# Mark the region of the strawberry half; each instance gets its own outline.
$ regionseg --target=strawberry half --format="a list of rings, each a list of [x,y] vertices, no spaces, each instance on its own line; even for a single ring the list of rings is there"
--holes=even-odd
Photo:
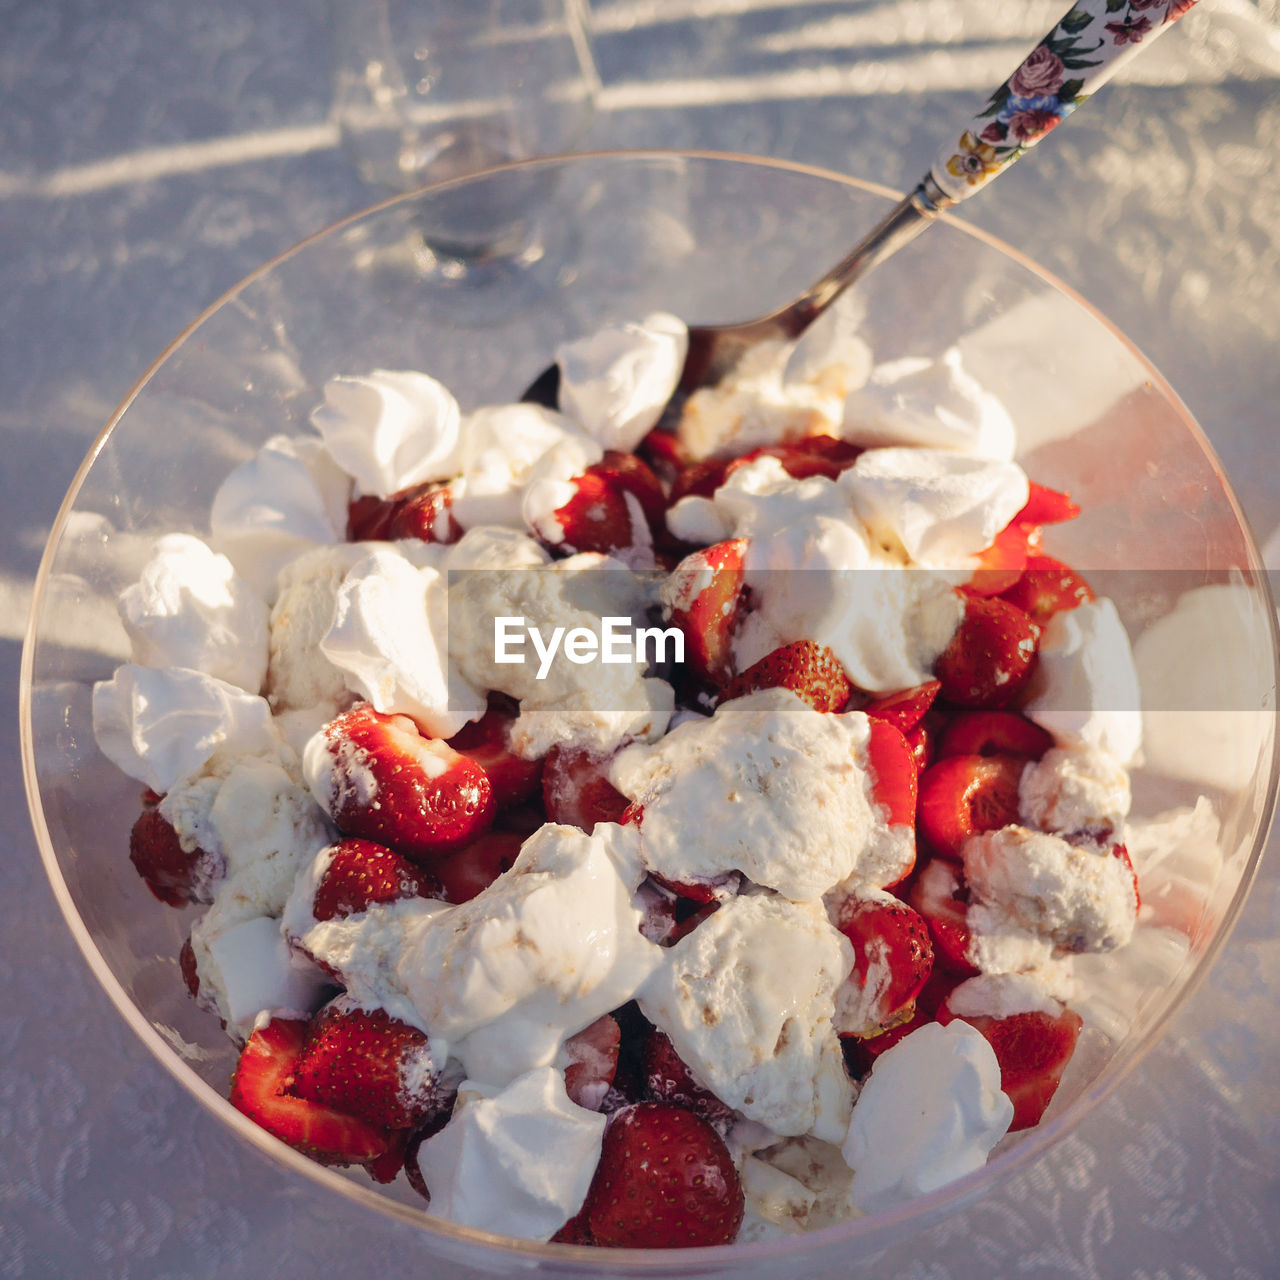
[[[613,1017],[605,1015],[565,1040],[563,1050],[569,1060],[564,1073],[566,1092],[573,1102],[589,1110],[600,1111],[603,1107],[616,1073],[621,1037],[619,1025]]]
[[[1056,613],[1072,609],[1095,598],[1093,591],[1085,580],[1071,567],[1051,557],[1037,554],[1028,558],[1024,569],[1015,582],[1001,593],[1001,598],[1021,609],[1037,624],[1043,625]]]
[[[129,855],[135,869],[158,900],[170,906],[181,907],[196,901],[210,901],[209,887],[212,880],[221,876],[221,858],[209,854],[202,849],[184,850],[173,826],[155,807],[144,808],[131,830]]]
[[[940,681],[932,680],[918,686],[879,697],[852,709],[860,709],[870,718],[887,721],[904,734],[918,725],[933,705],[941,688]]]
[[[619,822],[628,806],[628,800],[612,786],[607,777],[609,758],[598,756],[582,748],[567,748],[556,746],[547,755],[542,779],[544,804],[548,821],[574,826],[588,833],[592,831],[597,822]]]
[[[324,726],[324,742],[332,759],[324,805],[340,832],[378,842],[418,862],[430,863],[437,855],[459,848],[483,832],[493,820],[494,806],[491,785],[482,767],[439,740],[424,738],[410,717],[380,714],[367,704],[359,704]]]
[[[936,661],[933,671],[941,683],[941,696],[951,703],[968,708],[993,708],[1005,705],[1028,680],[1035,662],[1041,630],[1024,612],[1004,599],[972,596],[966,599],[963,617],[948,646]]]
[[[480,764],[489,779],[496,807],[502,809],[522,804],[540,790],[543,760],[524,760],[511,751],[509,744],[509,728],[518,716],[518,708],[512,699],[497,693],[490,693],[486,713],[477,721],[469,723],[448,741],[450,747]]]
[[[654,527],[659,528],[666,502],[661,484],[647,465],[632,454],[608,451],[601,461],[570,481],[575,490],[573,497],[555,511],[552,517],[560,532],[559,538],[551,538],[549,530],[543,533],[559,551],[617,553],[634,547],[652,548]]]
[[[386,498],[366,494],[349,503],[347,535],[349,541],[415,539],[437,543],[453,543],[459,540],[463,532],[452,514],[452,488],[446,484],[429,482],[403,490]]]
[[[661,1103],[641,1103],[616,1113],[604,1136],[602,1154],[583,1207],[594,1242],[607,1247],[660,1248],[696,1247],[731,1243],[736,1236],[744,1214],[744,1195],[732,1157],[714,1127],[693,1112]]]
[[[859,447],[834,437],[812,436],[786,443],[758,447],[728,463],[725,473],[725,479],[737,470],[763,457],[772,457],[779,461],[787,475],[794,479],[801,480],[817,475],[833,479],[854,463],[862,451]]]
[[[437,880],[398,854],[382,845],[356,837],[347,837],[330,847],[328,863],[317,887],[312,912],[317,922],[337,919],[364,912],[372,903],[385,903],[414,897],[437,898],[442,891]]]
[[[854,947],[854,966],[846,981],[865,994],[869,987],[873,998],[866,1010],[866,1026],[857,1029],[857,1034],[868,1034],[876,1029],[889,1027],[911,1016],[916,999],[933,969],[933,947],[927,924],[918,912],[893,897],[860,897],[852,895],[840,902],[833,922]]]
[[[276,1018],[252,1032],[240,1056],[231,1085],[230,1103],[275,1137],[323,1164],[365,1164],[383,1155],[391,1144],[390,1135],[383,1129],[343,1111],[292,1095],[296,1067],[308,1034],[308,1023],[300,1020]]]
[[[999,710],[961,713],[949,722],[940,734],[935,751],[939,758],[959,755],[1010,756],[1039,760],[1053,745],[1053,738],[1047,731],[1016,712]]]
[[[920,775],[917,814],[917,832],[934,852],[943,857],[960,860],[966,840],[975,834],[998,829],[1017,822],[1019,817],[1019,782],[1027,760],[1011,756],[956,755],[938,759]]]
[[[975,975],[978,971],[967,956],[971,936],[967,921],[967,896],[962,874],[959,868],[943,859],[934,859],[920,871],[911,887],[908,904],[926,921],[933,943],[935,961],[951,972],[966,977]]]
[[[737,1114],[713,1092],[699,1084],[665,1032],[655,1026],[650,1029],[644,1043],[642,1055],[642,1068],[646,1096],[650,1100],[665,1103],[692,1111],[714,1125],[723,1126],[731,1124]]]
[[[1009,1132],[1032,1127],[1039,1122],[1057,1089],[1066,1066],[1073,1053],[1083,1024],[1079,1015],[1064,1007],[1056,1016],[1038,1010],[1001,1017],[985,1015],[966,1015],[960,1018],[980,1032],[992,1046],[1001,1069],[1001,1087],[1014,1105],[1014,1114]],[[936,1020],[943,1025],[957,1019],[944,1000]]]
[[[439,881],[443,898],[454,905],[469,901],[490,885],[512,866],[526,837],[517,831],[491,830],[464,847],[433,862],[433,870]]]
[[[732,539],[692,553],[680,562],[664,586],[663,594],[669,608],[670,620],[684,632],[686,639],[685,663],[699,676],[718,686],[726,684],[733,676],[732,640],[744,608],[744,560],[747,543],[745,539]]]
[[[789,689],[815,710],[821,712],[841,712],[854,690],[834,652],[807,639],[778,647],[730,681],[719,698],[722,703],[758,690],[781,687]]]
[[[918,772],[913,749],[899,730],[886,720],[871,719],[867,751],[873,801],[886,812],[888,825],[914,826],[916,819],[918,787]]]
[[[451,1106],[456,1091],[443,1085],[430,1055],[427,1037],[422,1031],[388,1015],[383,1009],[366,1010],[340,999],[324,1008],[312,1021],[294,1067],[292,1091],[298,1098],[352,1115],[379,1129],[411,1128]]]

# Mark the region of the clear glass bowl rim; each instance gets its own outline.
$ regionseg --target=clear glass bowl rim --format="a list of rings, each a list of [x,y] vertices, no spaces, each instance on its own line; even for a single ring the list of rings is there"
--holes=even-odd
[[[302,1155],[262,1130],[196,1074],[141,1013],[110,968],[75,907],[45,820],[36,770],[32,713],[36,628],[55,556],[81,487],[109,436],[161,367],[216,312],[278,266],[321,240],[431,191],[467,186],[503,172],[588,164],[683,160],[747,165],[809,176],[897,203],[904,194],[886,186],[809,164],[729,152],[648,148],[574,152],[505,164],[385,199],[318,230],[253,270],[198,314],[156,357],[121,401],[85,455],[55,516],[37,572],[23,646],[19,688],[20,748],[28,806],[44,867],[60,910],[91,971],[128,1025],[164,1068],[210,1112],[270,1160],[340,1196],[416,1228],[456,1250],[482,1250],[488,1270],[504,1255],[516,1270],[541,1262],[570,1274],[592,1275],[602,1270],[639,1276],[728,1271],[747,1262],[787,1261],[798,1255],[830,1255],[853,1244],[869,1250],[889,1244],[913,1221],[920,1229],[982,1196],[1036,1160],[1108,1097],[1165,1033],[1200,985],[1227,943],[1256,875],[1269,836],[1280,778],[1280,754],[1275,752],[1253,844],[1236,891],[1196,966],[1165,1003],[1160,1020],[1136,1043],[1125,1042],[1097,1079],[1059,1115],[977,1171],[889,1211],[787,1239],[726,1246],[673,1250],[608,1249],[528,1242],[461,1227],[390,1198]],[[1170,404],[1220,476],[1226,473],[1209,440],[1173,388],[1132,340],[1074,289],[1002,240],[946,212],[938,219],[996,251],[1086,311],[1146,369],[1151,383]],[[1229,481],[1223,492],[1244,535],[1255,577],[1267,589],[1256,537]],[[1280,678],[1280,639],[1275,606],[1267,592],[1272,654]]]

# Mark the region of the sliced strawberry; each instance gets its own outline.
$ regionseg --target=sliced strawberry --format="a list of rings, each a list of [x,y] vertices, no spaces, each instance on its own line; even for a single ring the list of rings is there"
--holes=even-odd
[[[456,1091],[442,1083],[438,1064],[433,1064],[426,1034],[379,1009],[364,1010],[342,996],[314,1017],[295,1064],[292,1092],[301,1099],[353,1115],[371,1125],[387,1129],[411,1128],[451,1106]]]
[[[655,473],[646,462],[634,454],[621,451],[606,450],[600,463],[595,464],[595,470],[612,478],[623,491],[631,493],[639,503],[651,530],[655,531],[661,528],[667,502],[667,498],[662,485]]]
[[[734,672],[732,640],[744,609],[744,558],[747,544],[745,539],[732,539],[690,554],[675,569],[664,587],[664,598],[669,601],[671,621],[684,632],[686,639],[685,663],[700,677],[718,685],[726,684]]]
[[[888,895],[862,897],[850,894],[838,906],[833,922],[854,947],[854,966],[847,980],[859,993],[871,993],[870,1003],[864,1008],[867,1018],[866,1027],[857,1029],[860,1035],[896,1024],[911,1016],[916,999],[933,969],[933,948],[927,923],[914,909]]]
[[[999,829],[1017,821],[1019,784],[1026,759],[1009,756],[956,755],[937,759],[920,777],[917,813],[917,832],[934,852],[944,857],[959,860],[965,843],[970,837],[981,832]]]
[[[1047,731],[1016,712],[998,710],[962,712],[946,725],[938,739],[936,753],[939,758],[959,755],[1000,756],[1015,756],[1027,759],[1040,759],[1053,745],[1053,738]]]
[[[240,1056],[231,1085],[230,1103],[274,1136],[323,1164],[365,1164],[383,1155],[391,1144],[390,1135],[383,1129],[343,1111],[295,1096],[290,1092],[297,1063],[308,1034],[307,1021],[276,1018],[252,1032]]]
[[[799,481],[819,474],[833,480],[855,461],[861,450],[847,442],[830,437],[807,437],[793,442],[759,447],[730,462],[725,473],[726,478],[737,470],[763,457],[778,459],[787,475]]]
[[[679,1055],[667,1034],[655,1026],[651,1028],[644,1042],[642,1061],[646,1097],[652,1101],[661,1102],[693,1111],[714,1125],[723,1126],[732,1122],[737,1114],[713,1092],[697,1082],[688,1066]]]
[[[526,837],[519,832],[504,830],[491,830],[462,848],[443,857],[433,863],[433,870],[439,881],[443,898],[450,903],[457,904],[471,900],[496,880],[512,866]]]
[[[725,460],[707,460],[682,467],[676,474],[673,480],[668,501],[672,505],[680,499],[687,496],[711,497],[724,481],[730,463]]]
[[[873,800],[886,812],[888,825],[914,826],[916,820],[918,773],[913,751],[902,733],[886,719],[870,719],[870,739],[867,748]]]
[[[388,538],[388,525],[394,510],[394,498],[386,498],[375,495],[364,495],[349,502],[346,536],[348,541],[382,541]]]
[[[661,1103],[642,1103],[616,1113],[604,1136],[602,1154],[584,1204],[590,1234],[602,1246],[648,1248],[696,1247],[732,1243],[743,1219],[744,1195],[734,1162],[722,1139],[708,1122],[690,1111]]]
[[[993,543],[976,557],[979,563],[971,579],[963,588],[965,593],[982,597],[999,595],[1015,584],[1021,576],[1028,559],[1030,535],[1027,527],[1012,523],[999,533]]]
[[[404,1169],[405,1157],[413,1130],[405,1129],[392,1132],[389,1136],[388,1150],[365,1165],[366,1171],[374,1182],[385,1185],[394,1181]]]
[[[1001,593],[1001,598],[1021,609],[1037,624],[1044,625],[1055,613],[1072,609],[1095,598],[1087,582],[1072,568],[1060,561],[1044,555],[1036,555],[1028,558],[1025,568],[1016,581]]]
[[[547,754],[543,776],[543,798],[548,821],[575,826],[590,834],[597,822],[619,822],[628,806],[628,800],[612,786],[607,777],[609,758],[598,756],[582,748],[568,748],[556,746]]]
[[[920,723],[933,704],[941,687],[940,681],[932,680],[918,686],[879,697],[864,704],[859,708],[870,717],[888,722],[905,734]]]
[[[1112,846],[1111,855],[1122,861],[1128,869],[1132,878],[1134,888],[1136,908],[1141,909],[1142,901],[1137,873],[1127,848],[1124,844],[1117,843]]]
[[[461,538],[463,530],[452,514],[453,492],[450,485],[432,482],[409,489],[395,496],[386,534],[387,539],[414,539],[441,544],[453,544]]]
[[[409,1185],[429,1204],[431,1197],[418,1161],[419,1150],[423,1142],[438,1133],[449,1121],[451,1114],[450,1109],[445,1109],[410,1132],[405,1147],[403,1158],[403,1168]]]
[[[919,1027],[935,1020],[939,1006],[945,997],[961,980],[941,965],[935,965],[915,1001],[915,1006],[910,1018],[881,1031],[866,1036],[842,1035],[841,1040],[846,1062],[854,1078],[861,1079],[870,1071],[876,1058]]]
[[[592,1235],[588,1224],[586,1210],[582,1209],[575,1216],[571,1218],[550,1238],[550,1242],[581,1246],[591,1246],[597,1243]]]
[[[1010,1132],[1028,1128],[1038,1123],[1057,1089],[1064,1070],[1073,1053],[1083,1024],[1080,1016],[1063,1006],[1056,1016],[1038,1010],[1001,1017],[985,1015],[966,1015],[960,1018],[980,1032],[992,1046],[1001,1070],[1001,1087],[1015,1107]],[[944,1025],[958,1018],[944,1001],[936,1020]]]
[[[185,986],[193,999],[198,999],[200,991],[200,985],[196,958],[190,936],[184,940],[178,956],[180,970]]]
[[[637,447],[636,453],[659,475],[669,481],[685,463],[685,458],[677,436],[670,432],[656,427],[648,433]]]
[[[729,682],[719,700],[723,702],[760,690],[778,687],[789,689],[816,710],[822,712],[841,712],[854,690],[835,654],[827,647],[806,640],[791,643],[774,650]]]
[[[967,920],[967,901],[963,877],[958,867],[944,859],[933,859],[919,872],[910,890],[909,903],[926,921],[933,942],[935,962],[953,973],[964,976],[973,976],[978,971],[968,958],[970,935]]]
[[[522,804],[540,791],[543,765],[542,760],[524,760],[512,751],[509,744],[509,727],[518,716],[518,708],[514,701],[498,693],[490,693],[487,710],[480,720],[469,723],[448,741],[450,747],[480,764],[488,776],[497,808],[501,810]]]
[[[173,826],[155,807],[146,806],[136,821],[130,834],[130,860],[155,897],[170,906],[181,907],[196,901],[207,902],[211,900],[210,884],[221,875],[222,859],[200,849],[184,850]]]
[[[385,715],[362,703],[332,720],[323,730],[325,743],[332,758],[325,806],[339,831],[378,842],[414,860],[427,862],[469,842],[490,826],[494,811],[492,788],[482,767],[439,740],[423,738],[409,717]]]
[[[936,741],[938,734],[938,726],[927,717],[906,732],[905,739],[912,753],[918,775],[933,762],[936,752]]]
[[[1030,677],[1036,658],[1040,629],[1024,612],[1000,598],[968,597],[965,602],[964,615],[949,644],[935,664],[934,671],[941,684],[941,697],[955,704],[972,708],[993,708],[1005,705]]]
[[[611,1016],[605,1015],[564,1041],[563,1049],[569,1060],[565,1070],[565,1087],[569,1098],[578,1105],[590,1110],[601,1111],[616,1074],[621,1036],[619,1025]]]
[[[573,497],[554,512],[553,518],[561,536],[549,539],[560,551],[614,553],[637,547],[652,548],[654,527],[661,519],[665,505],[665,498],[660,482],[646,464],[633,455],[609,451],[602,460],[571,481],[575,491]]]
[[[1068,494],[1050,489],[1035,482],[1030,482],[1028,499],[1010,523],[1038,526],[1069,521],[1079,515],[1081,508],[1071,500]]]
[[[415,897],[440,897],[441,888],[437,879],[387,847],[356,837],[347,837],[327,849],[329,860],[317,887],[312,912],[317,921],[333,920],[364,912],[373,903],[385,903]]]

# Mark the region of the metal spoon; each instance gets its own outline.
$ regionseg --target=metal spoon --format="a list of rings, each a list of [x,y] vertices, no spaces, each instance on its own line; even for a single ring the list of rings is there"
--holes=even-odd
[[[750,348],[769,339],[796,339],[853,283],[920,234],[943,211],[976,193],[1018,159],[1127,63],[1138,51],[1194,6],[1197,0],[1080,0],[1053,28],[964,128],[957,141],[943,148],[923,180],[833,268],[792,301],[766,316],[736,324],[690,327],[688,351],[679,388],[684,394],[717,383],[732,371]],[[557,404],[559,368],[553,363],[534,380],[521,399],[553,407]]]

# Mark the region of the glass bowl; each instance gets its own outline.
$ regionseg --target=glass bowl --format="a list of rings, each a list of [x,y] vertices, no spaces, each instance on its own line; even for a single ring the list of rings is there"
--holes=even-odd
[[[820,274],[898,198],[882,188],[802,166],[712,154],[602,153],[511,165],[390,201],[319,233],[257,271],[196,320],[143,375],[90,450],[61,508],[41,564],[23,658],[21,700],[23,756],[32,818],[53,890],[90,966],[135,1032],[193,1096],[249,1142],[313,1181],[316,1196],[338,1195],[420,1226],[423,1249],[466,1274],[620,1275],[849,1273],[875,1250],[966,1204],[1064,1138],[1153,1044],[1219,953],[1258,865],[1274,803],[1275,615],[1252,537],[1210,445],[1169,386],[1124,336],[1045,273],[995,240],[947,218],[867,278],[846,305],[877,358],[938,354],[957,343],[976,378],[1005,400],[1019,429],[1019,459],[1035,481],[1070,492],[1086,514],[1050,532],[1046,549],[1080,568],[1126,619],[1147,687],[1147,762],[1134,773],[1135,813],[1149,817],[1206,797],[1213,817],[1199,845],[1157,863],[1147,879],[1139,943],[1092,967],[1105,993],[1045,1124],[1005,1140],[983,1170],[898,1209],[793,1239],[704,1250],[640,1253],[530,1244],[463,1229],[431,1217],[403,1182],[389,1188],[312,1163],[260,1130],[225,1101],[236,1053],[213,1019],[187,999],[177,958],[193,914],[160,906],[131,869],[126,848],[140,789],[99,754],[91,731],[90,688],[130,654],[113,602],[161,531],[206,533],[211,497],[223,477],[274,433],[303,431],[327,377],[379,367],[422,369],[444,381],[465,408],[517,398],[562,340],[661,308],[695,323],[740,320],[774,309]],[[434,229],[470,214],[490,229],[485,251],[463,260],[431,249]]]

